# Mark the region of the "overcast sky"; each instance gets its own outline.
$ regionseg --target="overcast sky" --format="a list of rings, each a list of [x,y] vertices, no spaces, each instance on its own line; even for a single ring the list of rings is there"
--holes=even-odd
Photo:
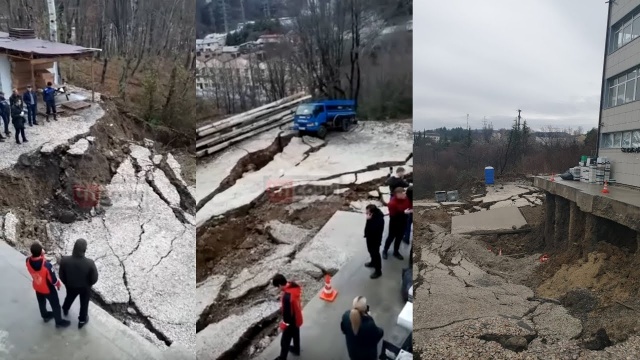
[[[523,110],[522,116],[534,130],[549,126],[574,129],[580,126],[587,130],[597,125],[607,11],[605,0],[463,0],[429,1],[414,1],[414,128],[419,130],[440,127],[466,126],[466,114],[469,114],[471,128],[481,128],[484,115],[496,129],[510,126],[519,108]]]

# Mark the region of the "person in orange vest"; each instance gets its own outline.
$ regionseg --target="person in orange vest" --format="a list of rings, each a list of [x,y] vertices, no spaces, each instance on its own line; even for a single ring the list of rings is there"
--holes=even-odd
[[[275,360],[286,360],[289,353],[299,357],[300,353],[300,328],[303,323],[301,299],[302,288],[294,282],[288,282],[283,274],[276,274],[272,280],[273,286],[278,288],[282,291],[281,304],[282,320],[279,325],[280,331],[282,331],[281,340],[281,351],[280,356]],[[290,345],[293,341],[293,346]]]
[[[51,319],[55,319],[56,328],[62,328],[70,326],[70,321],[61,318],[61,308],[58,295],[58,291],[62,284],[56,275],[52,265],[44,256],[44,251],[40,242],[35,242],[30,246],[31,256],[26,259],[26,267],[33,280],[32,285],[36,293],[40,313],[45,323],[50,321]],[[46,304],[47,300],[53,311],[47,311]]]

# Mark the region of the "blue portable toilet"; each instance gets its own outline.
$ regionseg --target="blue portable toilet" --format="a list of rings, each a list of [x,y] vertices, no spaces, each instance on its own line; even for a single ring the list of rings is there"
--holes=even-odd
[[[493,185],[494,183],[494,168],[490,166],[486,166],[484,172],[485,170],[485,184],[488,185]]]

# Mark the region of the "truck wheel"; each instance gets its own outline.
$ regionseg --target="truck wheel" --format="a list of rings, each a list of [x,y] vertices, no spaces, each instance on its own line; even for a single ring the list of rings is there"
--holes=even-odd
[[[350,128],[351,123],[351,119],[349,118],[345,118],[341,120],[341,131],[344,132],[348,132]]]
[[[316,132],[317,137],[321,139],[325,139],[325,136],[326,138],[328,132],[326,127],[323,125],[319,127],[317,133]]]
[[[306,134],[307,136],[307,132],[303,130],[299,130],[298,132],[298,136],[301,137],[305,136]]]

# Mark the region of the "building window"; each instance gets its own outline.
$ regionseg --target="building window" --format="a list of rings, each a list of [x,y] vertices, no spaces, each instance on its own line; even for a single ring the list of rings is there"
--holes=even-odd
[[[612,148],[613,148],[613,134],[611,133],[604,133],[606,134],[602,134],[602,148],[607,148],[605,149]]]
[[[625,148],[631,147],[632,133],[633,132],[627,131],[629,132],[624,132],[622,138],[622,147]]]
[[[637,8],[628,16],[613,26],[611,33],[609,54],[610,53],[614,52],[624,45],[640,36],[640,8]]]
[[[637,87],[640,86],[640,81],[637,81],[638,68],[637,68],[616,77],[612,78],[607,81],[607,101],[605,105],[607,108],[617,106],[637,100],[640,100],[640,91],[636,91]]]
[[[632,136],[632,147],[640,147],[640,131],[633,131]]]

